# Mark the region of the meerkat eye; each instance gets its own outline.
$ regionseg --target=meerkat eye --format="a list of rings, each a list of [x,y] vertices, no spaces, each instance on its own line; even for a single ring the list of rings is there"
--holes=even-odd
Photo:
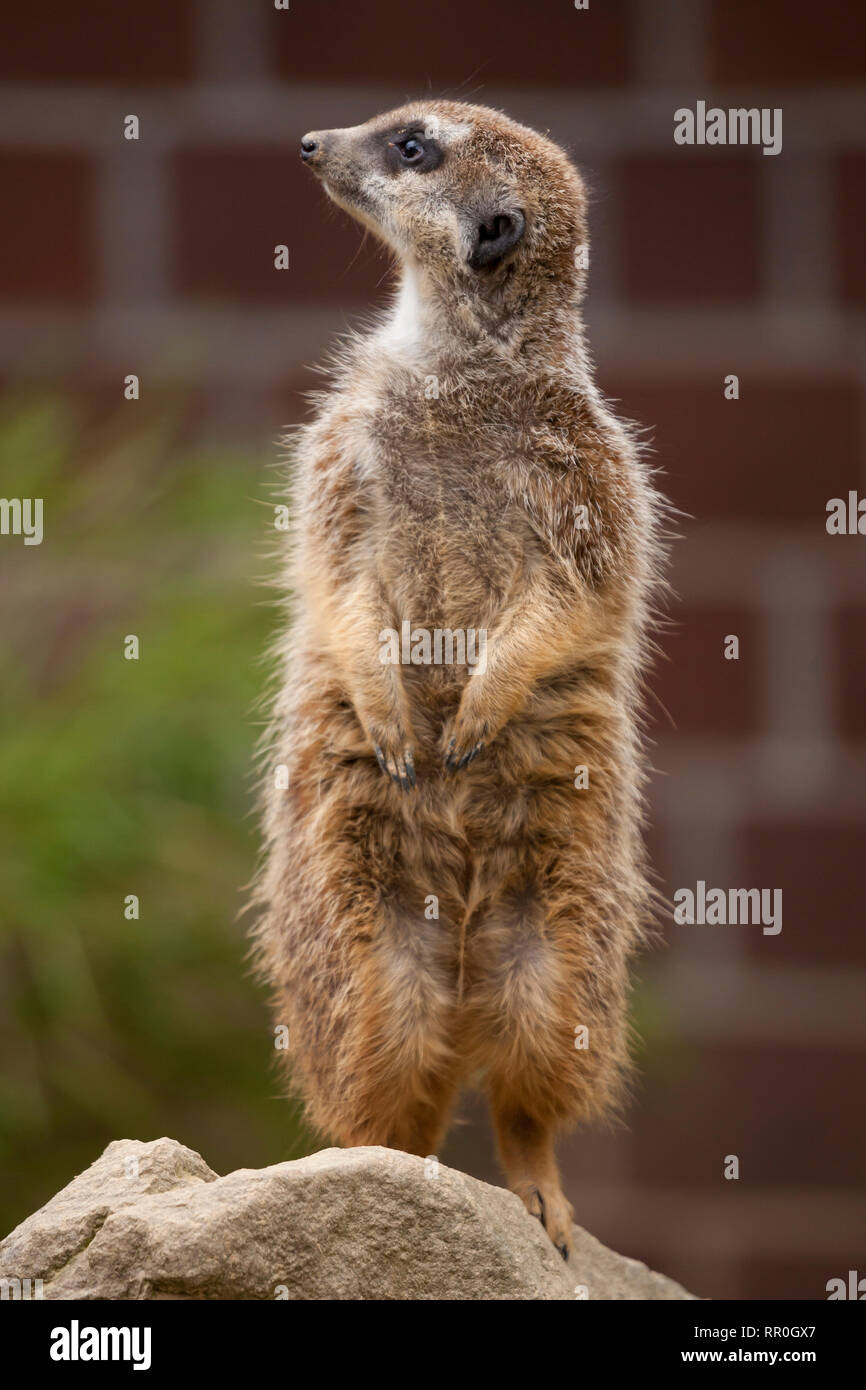
[[[396,132],[387,140],[386,153],[388,167],[395,173],[408,168],[425,173],[437,168],[443,157],[441,149],[437,142],[419,133],[408,133],[404,132]]]
[[[421,162],[426,152],[425,148],[421,141],[415,137],[411,137],[406,140],[398,143],[398,148],[404,161],[409,164]]]

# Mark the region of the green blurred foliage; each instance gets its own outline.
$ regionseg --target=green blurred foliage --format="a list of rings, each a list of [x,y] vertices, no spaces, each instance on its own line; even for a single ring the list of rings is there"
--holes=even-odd
[[[261,659],[276,621],[268,590],[259,585],[271,507],[263,504],[267,459],[236,450],[184,445],[178,419],[163,411],[154,419],[132,402],[107,423],[88,424],[65,399],[31,400],[18,396],[0,404],[0,494],[44,498],[44,540],[39,547],[7,535],[0,542],[0,662],[4,736],[0,744],[0,1222],[3,1233],[46,1200],[115,1138],[171,1135],[201,1152],[216,1171],[280,1161],[310,1148],[295,1111],[279,1094],[266,1000],[249,976],[240,910],[256,857],[252,764],[260,717],[255,707],[266,678]],[[126,920],[123,900],[131,893],[140,898],[140,920]],[[126,634],[140,639],[140,660],[123,659]]]

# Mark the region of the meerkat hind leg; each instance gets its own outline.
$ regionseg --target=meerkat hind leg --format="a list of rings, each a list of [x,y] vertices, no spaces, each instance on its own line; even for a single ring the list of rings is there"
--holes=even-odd
[[[445,922],[425,920],[422,905],[393,890],[381,911],[381,921],[374,940],[364,948],[363,965],[354,972],[353,1026],[347,1040],[344,1075],[352,1081],[343,1084],[351,1099],[332,1131],[344,1146],[380,1145],[423,1156],[431,1155],[442,1140],[459,1077],[459,1061],[451,1040],[454,1025],[456,965],[452,935]]]
[[[407,1067],[403,1073],[395,1066],[389,1066],[386,1074],[380,1076],[381,1052],[377,1047],[375,1060],[357,1059],[358,1079],[364,1090],[364,1119],[349,1117],[342,1123],[332,1124],[331,1133],[343,1147],[381,1146],[424,1157],[434,1155],[444,1136],[457,1084],[455,1076],[446,1070],[429,1071]]]
[[[559,1252],[567,1260],[571,1249],[573,1209],[561,1189],[559,1173],[554,1153],[552,1129],[531,1115],[521,1106],[494,1092],[492,1099],[493,1115],[501,1159],[510,1188],[520,1197],[530,1214],[539,1219]]]
[[[386,1146],[424,1157],[435,1156],[444,1136],[455,1091],[455,1083],[438,1079],[429,1081],[425,1098],[408,1104],[388,1135]]]

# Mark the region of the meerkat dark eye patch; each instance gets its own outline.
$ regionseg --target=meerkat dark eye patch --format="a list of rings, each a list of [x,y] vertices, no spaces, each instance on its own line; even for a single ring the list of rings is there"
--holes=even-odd
[[[520,210],[506,212],[499,212],[479,220],[474,227],[474,237],[468,257],[468,263],[473,270],[492,266],[519,242],[525,230],[525,218]]]
[[[386,137],[386,161],[390,170],[396,172],[408,169],[413,169],[419,172],[428,172],[438,167],[443,157],[442,149],[436,141],[428,137],[421,131],[410,131],[402,130],[389,133]]]

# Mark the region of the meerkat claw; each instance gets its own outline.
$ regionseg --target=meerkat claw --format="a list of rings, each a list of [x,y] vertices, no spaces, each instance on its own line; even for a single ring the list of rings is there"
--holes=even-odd
[[[402,756],[394,755],[387,756],[380,745],[374,744],[374,752],[380,768],[390,779],[394,784],[404,791],[410,791],[418,784],[411,750],[407,749]]]
[[[455,736],[449,743],[445,759],[445,767],[450,773],[466,768],[482,751],[485,745],[484,739],[479,740],[476,744],[464,752],[457,749],[457,741]]]
[[[484,745],[484,741],[479,741],[471,751],[465,754],[458,765],[461,768],[466,767],[482,752]]]

